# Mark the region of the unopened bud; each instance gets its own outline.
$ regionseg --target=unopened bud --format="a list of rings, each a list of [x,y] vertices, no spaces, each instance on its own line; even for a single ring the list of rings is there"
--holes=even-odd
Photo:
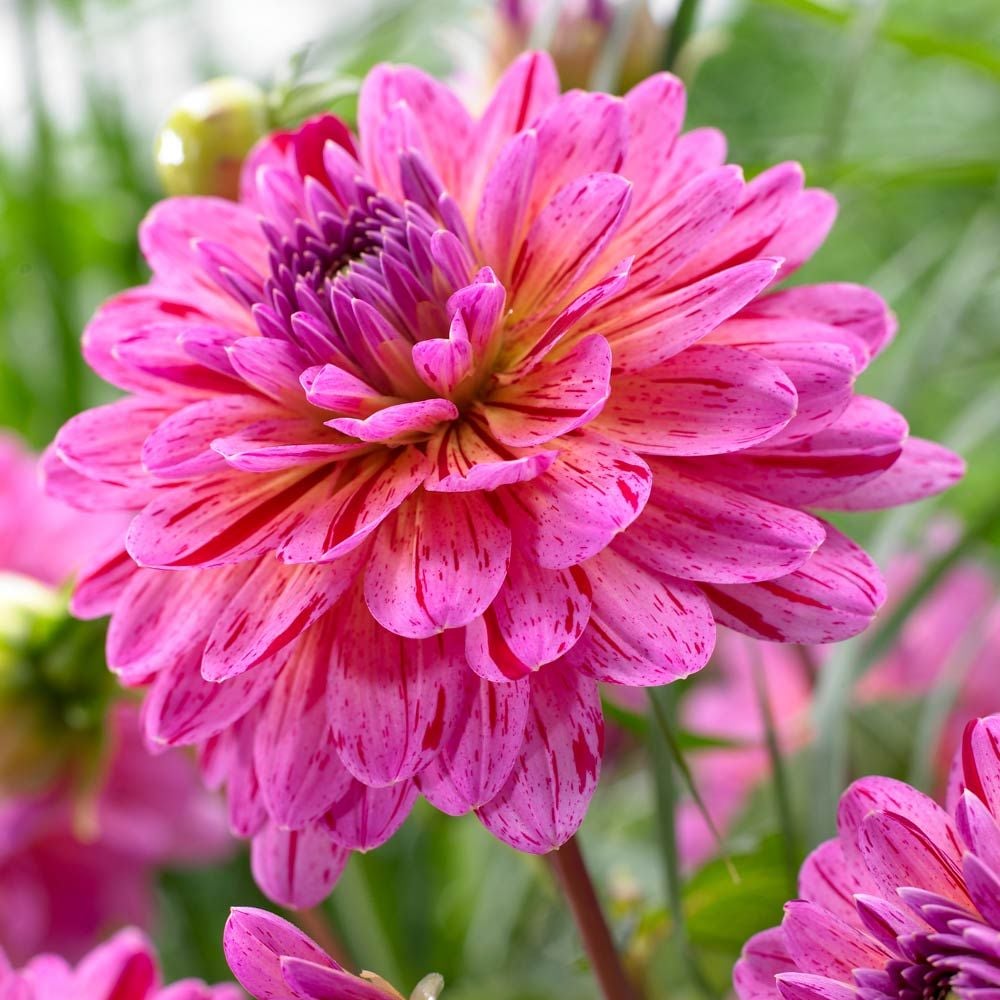
[[[238,197],[240,171],[244,158],[256,141],[268,131],[269,121],[267,97],[264,91],[250,81],[233,77],[220,77],[206,82],[192,89],[180,99],[170,112],[155,142],[155,159],[157,172],[168,195],[213,195],[233,199]]]
[[[445,982],[443,977],[439,974],[435,973],[431,973],[424,977],[414,988],[410,996],[410,1000],[438,1000],[444,988]]]

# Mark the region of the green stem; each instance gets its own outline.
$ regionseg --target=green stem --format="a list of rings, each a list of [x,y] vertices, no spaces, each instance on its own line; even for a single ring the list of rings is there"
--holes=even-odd
[[[671,28],[668,34],[668,39],[662,62],[663,69],[673,70],[682,50],[693,30],[696,18],[700,0],[681,0]]]

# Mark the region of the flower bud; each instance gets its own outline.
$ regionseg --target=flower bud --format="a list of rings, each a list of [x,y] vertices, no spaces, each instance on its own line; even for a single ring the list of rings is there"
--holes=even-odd
[[[170,112],[156,139],[155,158],[157,173],[168,195],[213,195],[234,199],[238,196],[240,170],[245,156],[257,140],[268,131],[269,121],[267,97],[264,91],[250,81],[232,77],[220,77],[206,82],[192,89],[180,99]]]
[[[414,988],[410,996],[410,1000],[438,1000],[444,988],[445,982],[443,977],[439,974],[435,973],[431,973],[422,978]]]
[[[116,685],[103,661],[103,624],[76,621],[68,614],[66,594],[15,573],[0,573],[0,795],[38,792],[62,777],[84,782],[101,752],[104,716]]]

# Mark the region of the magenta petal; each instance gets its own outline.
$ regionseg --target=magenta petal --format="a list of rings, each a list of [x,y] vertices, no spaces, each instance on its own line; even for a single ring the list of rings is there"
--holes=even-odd
[[[480,494],[419,491],[398,508],[377,533],[365,577],[365,598],[372,615],[386,628],[402,636],[422,639],[448,628],[464,625],[487,609],[503,582],[510,556],[511,532]]]
[[[110,614],[114,609],[122,593],[132,577],[138,570],[134,562],[123,548],[119,538],[101,550],[81,570],[77,578],[70,603],[70,610],[75,617],[87,620]]]
[[[728,347],[696,345],[658,366],[646,370],[640,375],[615,378],[610,398],[595,423],[595,429],[640,453],[680,456],[697,456],[739,451],[761,443],[776,435],[795,416],[798,393],[786,374],[777,365],[748,352]]]
[[[276,652],[291,642],[332,607],[354,580],[359,568],[362,554],[359,549],[330,563],[287,565],[270,558],[261,559],[238,591],[234,593],[215,621],[208,639],[202,661],[202,674],[209,681],[223,681],[238,674]]]
[[[478,810],[480,820],[495,836],[519,850],[539,854],[558,848],[578,830],[597,784],[604,742],[604,727],[597,684],[573,669],[559,663],[546,666],[531,679],[531,704],[521,753],[508,781],[498,795]]]
[[[1000,876],[997,869],[989,859],[983,860],[975,854],[967,854],[963,860],[963,874],[968,892],[977,909],[990,926],[995,928],[1000,922]]]
[[[641,515],[616,542],[618,549],[640,564],[658,572],[690,580],[736,584],[771,579],[800,568],[825,539],[826,531],[816,518],[804,512],[765,501],[735,488],[701,479],[693,466],[682,467],[663,461],[653,461],[654,483],[652,495]]]
[[[652,475],[646,463],[631,450],[589,431],[577,431],[561,439],[559,456],[543,476],[518,484],[516,488],[506,491],[502,499],[508,522],[541,566],[554,569],[569,568],[600,552],[639,515],[647,500],[652,483]]]
[[[846,857],[841,839],[832,839],[818,846],[805,860],[799,874],[799,893],[802,898],[821,906],[845,920],[851,921],[856,918],[854,899],[855,894],[873,891],[873,885],[870,876],[858,856]]]
[[[740,1000],[777,1000],[778,994],[775,976],[795,968],[794,963],[787,951],[783,932],[779,926],[754,935],[745,945],[740,958],[733,969],[733,986]]]
[[[509,777],[522,748],[530,704],[530,682],[526,679],[516,682],[495,684],[485,680],[472,679],[475,692],[468,714],[457,729],[452,741],[417,779],[421,792],[437,808],[450,815],[460,815],[484,805],[501,792]]]
[[[349,418],[336,418],[326,421],[327,426],[348,435],[366,442],[381,442],[388,441],[403,435],[430,432],[441,422],[452,420],[459,416],[457,407],[449,399],[433,398],[385,407],[365,419]]]
[[[961,479],[965,471],[965,463],[958,455],[935,443],[918,438],[909,438],[902,444],[902,452],[894,463],[881,475],[846,493],[822,499],[822,507],[832,510],[878,510],[913,502],[943,492]]]
[[[434,391],[442,395],[450,394],[473,370],[473,351],[462,314],[457,312],[452,320],[449,338],[439,338],[419,342],[414,345],[412,352],[414,366],[421,379]]]
[[[830,525],[825,525],[827,539],[798,570],[772,580],[748,584],[703,586],[719,623],[756,638],[781,642],[822,643],[842,640],[865,630],[885,599],[885,586],[880,572],[865,552]]]
[[[261,663],[237,677],[223,683],[209,683],[202,678],[198,666],[201,651],[195,650],[159,672],[151,687],[144,706],[144,720],[147,732],[152,741],[172,745],[181,745],[198,743],[222,731],[242,717],[270,691],[283,663],[281,655]]]
[[[320,817],[334,800],[350,786],[352,780],[338,758],[328,720],[326,701],[330,636],[321,624],[299,639],[292,656],[269,694],[257,724],[254,743],[255,769],[269,816],[280,827],[299,828]]]
[[[880,968],[890,957],[858,927],[851,925],[819,905],[804,901],[793,901],[786,904],[782,928],[788,950],[798,970],[850,981],[854,968]]]
[[[853,987],[821,976],[794,973],[780,975],[776,980],[779,993],[784,1000],[857,1000],[857,993]]]
[[[583,637],[567,654],[566,662],[602,681],[640,687],[659,686],[689,675],[705,666],[713,650],[715,639],[714,621],[707,600],[696,586],[676,580],[670,580],[648,572],[610,548],[585,563],[584,567],[593,589],[593,603],[589,626]]]
[[[466,670],[462,634],[454,629],[422,640],[402,638],[386,630],[373,619],[362,601],[356,598],[333,625],[334,635],[328,692],[328,709],[337,749],[346,767],[358,780],[373,786],[385,786],[419,773],[441,749],[467,711],[468,696],[455,673]]]
[[[645,206],[663,173],[662,165],[669,159],[684,119],[686,104],[684,85],[678,78],[668,73],[657,73],[632,88],[624,97],[628,118],[628,150],[621,172],[635,184],[638,206]]]
[[[320,964],[332,969],[341,968],[300,930],[289,922],[264,910],[240,907],[232,909],[224,930],[223,945],[227,963],[239,982],[257,1000],[287,1000],[287,987],[281,973],[280,959],[284,956],[295,957]]]
[[[524,554],[515,554],[511,561],[506,580],[495,600],[491,610],[504,643],[520,662],[533,669],[558,658],[571,649],[585,631],[590,618],[592,599],[592,587],[583,566],[573,566],[566,569],[552,570],[540,566]]]
[[[610,392],[611,352],[606,340],[597,334],[583,338],[569,353],[554,361],[546,358],[530,372],[511,384],[494,390],[481,408],[491,431],[498,441],[508,445],[526,447],[543,444],[592,420],[604,405]]]
[[[334,844],[321,826],[315,825],[297,831],[280,829],[273,822],[253,838],[251,849],[251,867],[255,881],[269,898],[283,906],[302,908],[316,905],[327,896],[346,865],[351,853]]]
[[[322,823],[333,841],[350,850],[367,851],[382,845],[402,826],[418,796],[417,787],[413,781],[401,781],[387,787],[373,788],[351,779],[344,791],[338,794],[323,817]]]
[[[970,722],[967,726],[963,738],[961,761],[965,787],[975,795],[987,806],[994,817],[1000,817],[1000,740],[1000,716],[991,716]]]
[[[387,992],[370,983],[341,969],[332,969],[325,965],[293,957],[281,957],[281,970],[286,986],[294,991],[294,996],[307,997],[311,1000],[387,1000]]]

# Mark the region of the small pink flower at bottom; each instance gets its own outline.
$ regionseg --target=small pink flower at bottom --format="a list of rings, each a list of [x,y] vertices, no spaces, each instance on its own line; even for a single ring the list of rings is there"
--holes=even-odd
[[[955,764],[946,810],[907,784],[877,776],[856,781],[842,796],[838,816],[838,837],[821,845],[804,861],[799,880],[800,899],[787,903],[782,925],[751,938],[734,970],[734,985],[741,1000],[832,1000],[957,997],[961,1000],[993,1000],[1000,986],[1000,715],[969,723]]]
[[[129,928],[122,931],[87,955],[74,967],[55,954],[42,954],[30,960],[23,968],[14,969],[0,950],[0,999],[5,1000],[244,1000],[241,991],[234,985],[209,986],[199,980],[187,979],[166,987],[162,983],[155,952],[146,937],[137,930]]]
[[[234,908],[224,930],[224,948],[227,960],[236,978],[255,1000],[283,1000],[290,997],[299,1000],[403,1000],[402,994],[380,977],[367,971],[356,976],[346,971],[294,925],[266,911],[252,908]],[[444,986],[442,978],[435,973],[423,978],[410,995],[411,1000],[436,1000]]]

